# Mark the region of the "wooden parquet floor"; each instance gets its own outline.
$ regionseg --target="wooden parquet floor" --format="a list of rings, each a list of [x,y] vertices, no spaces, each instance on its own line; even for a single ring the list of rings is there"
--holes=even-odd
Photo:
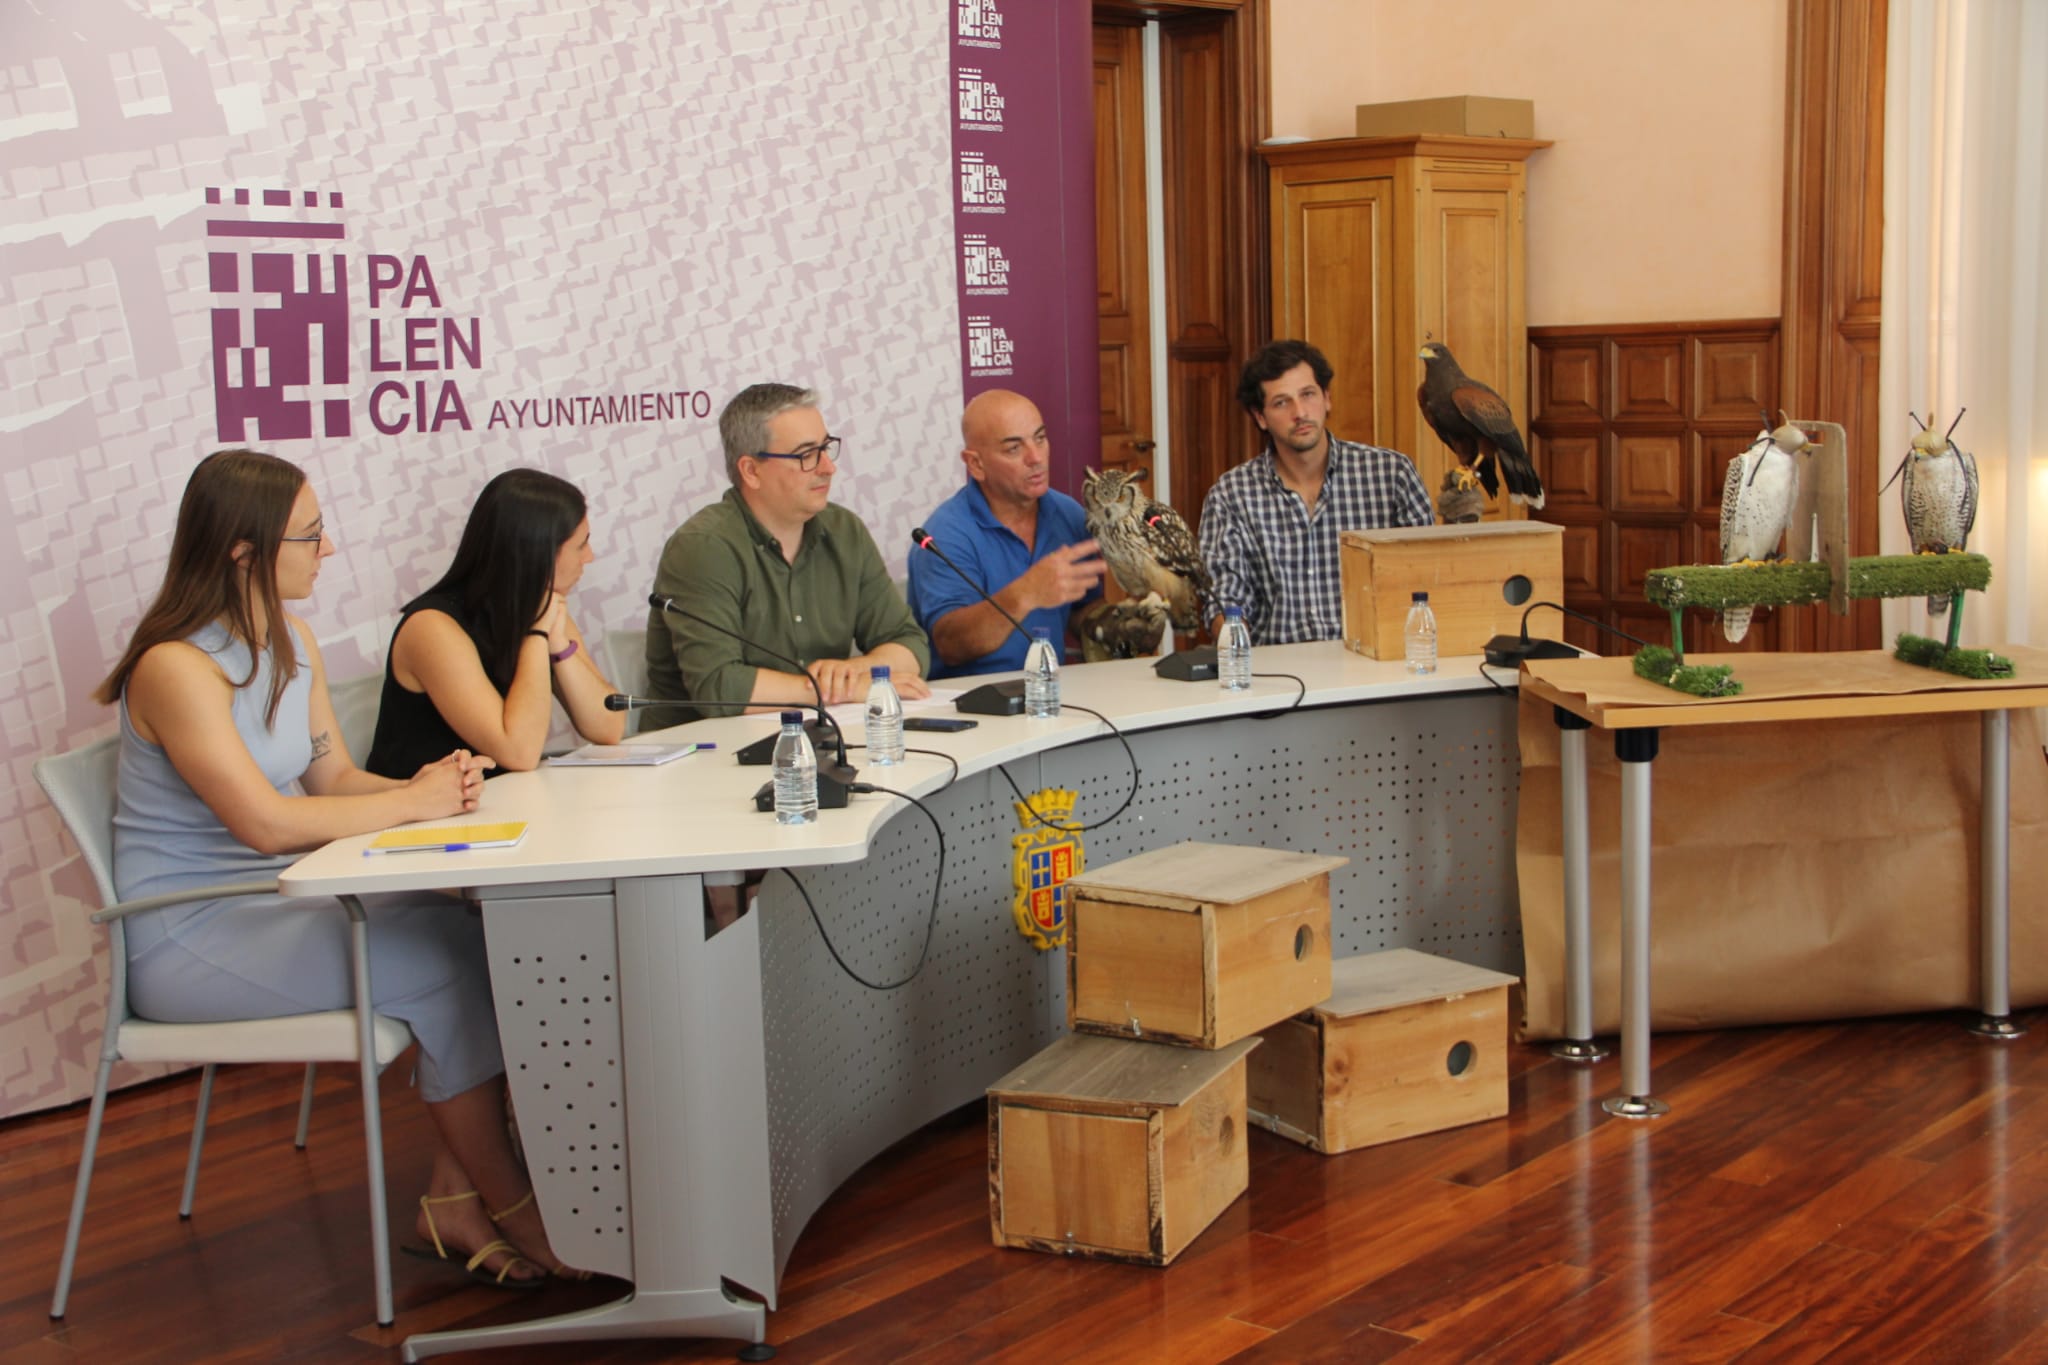
[[[819,1212],[795,1250],[769,1331],[785,1362],[1233,1362],[1844,1361],[2048,1362],[2048,1015],[2036,1010],[2028,1037],[2003,1046],[1966,1034],[1955,1015],[1661,1037],[1656,1082],[1675,1112],[1649,1125],[1608,1118],[1597,1106],[1618,1077],[1612,1060],[1588,1072],[1515,1048],[1509,1119],[1329,1159],[1254,1132],[1250,1190],[1167,1271],[994,1249],[988,1237],[984,1122],[972,1107],[931,1126],[871,1163]],[[221,1076],[196,1217],[182,1224],[174,1214],[195,1079],[177,1078],[116,1096],[111,1108],[68,1321],[45,1316],[83,1125],[83,1107],[0,1124],[0,1362],[395,1360],[403,1334],[566,1310],[615,1296],[618,1285],[563,1286],[516,1299],[396,1256],[397,1328],[373,1326],[357,1107],[342,1068],[325,1075],[309,1152],[293,1151],[294,1071],[247,1067]],[[394,1230],[409,1239],[413,1194],[424,1179],[424,1114],[400,1083],[403,1062],[385,1082]],[[731,1360],[733,1342],[617,1342],[449,1359],[622,1362]]]

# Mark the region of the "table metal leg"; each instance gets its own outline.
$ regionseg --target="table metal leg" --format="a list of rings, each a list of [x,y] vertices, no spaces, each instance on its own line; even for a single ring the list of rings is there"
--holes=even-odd
[[[1617,730],[1614,743],[1621,768],[1622,823],[1621,838],[1622,919],[1621,934],[1621,1044],[1622,1094],[1603,1101],[1605,1111],[1628,1118],[1653,1118],[1668,1112],[1668,1105],[1651,1096],[1650,1016],[1651,912],[1650,888],[1652,764],[1659,748],[1657,729]]]
[[[2025,1034],[2027,1028],[2010,1019],[2009,952],[2009,711],[1995,710],[1981,713],[1980,879],[1981,1015],[1971,1030],[1993,1039],[2010,1040]]]
[[[1564,1037],[1551,1046],[1551,1055],[1576,1063],[1595,1063],[1610,1054],[1593,1039],[1589,854],[1586,738],[1592,722],[1558,706],[1553,714],[1560,731],[1564,938]]]
[[[697,876],[621,879],[612,888],[624,1113],[623,1154],[631,1208],[605,1212],[603,1222],[624,1218],[630,1227],[632,1292],[613,1303],[543,1319],[409,1336],[402,1345],[404,1361],[485,1348],[632,1338],[722,1337],[753,1345],[745,1359],[765,1359],[765,1304],[733,1294],[728,1282],[772,1298],[775,1293],[758,917],[749,914],[714,937],[707,937]],[[574,1241],[555,1239],[574,1264]],[[546,918],[547,902],[536,902],[535,917]]]

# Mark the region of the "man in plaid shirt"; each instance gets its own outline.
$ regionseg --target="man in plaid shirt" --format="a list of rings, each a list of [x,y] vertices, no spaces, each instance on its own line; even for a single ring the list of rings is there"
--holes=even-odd
[[[1396,451],[1338,440],[1327,433],[1328,387],[1334,372],[1320,350],[1300,340],[1279,340],[1262,347],[1243,370],[1237,397],[1270,441],[1258,455],[1224,473],[1206,496],[1199,527],[1201,552],[1214,582],[1214,607],[1241,606],[1254,644],[1277,644],[1341,638],[1343,622],[1339,561],[1340,533],[1347,530],[1433,524],[1434,514],[1424,485],[1410,458]]]

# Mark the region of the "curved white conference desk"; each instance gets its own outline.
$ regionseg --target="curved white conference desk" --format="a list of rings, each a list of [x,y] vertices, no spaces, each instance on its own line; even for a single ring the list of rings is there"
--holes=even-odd
[[[286,892],[312,895],[462,886],[483,904],[496,1004],[521,1131],[551,1243],[564,1261],[632,1281],[631,1295],[599,1308],[507,1326],[409,1337],[405,1359],[495,1345],[645,1336],[762,1337],[781,1271],[804,1224],[838,1185],[883,1148],[963,1102],[1056,1037],[1064,1016],[1064,963],[1021,938],[1012,919],[1014,841],[1023,830],[1001,763],[1027,794],[1049,786],[1078,792],[1073,823],[1101,821],[1131,790],[1126,753],[1097,719],[1072,709],[1052,720],[982,717],[976,730],[909,737],[959,762],[913,754],[898,768],[862,767],[861,777],[922,797],[945,828],[945,868],[929,959],[908,986],[883,993],[858,986],[835,965],[786,877],[770,876],[753,911],[722,932],[706,933],[700,874],[777,867],[801,874],[835,947],[867,979],[894,982],[910,970],[923,943],[939,852],[931,823],[892,796],[860,794],[810,827],[784,828],[752,806],[767,769],[737,765],[731,751],[775,728],[769,715],[702,721],[661,736],[714,741],[719,748],[654,768],[549,769],[493,779],[480,815],[530,823],[518,848],[364,857],[365,836],[338,841],[302,859],[281,878]],[[1105,712],[1126,732],[1142,773],[1136,800],[1114,821],[1082,837],[1091,865],[1190,838],[1346,854],[1351,863],[1333,878],[1333,944],[1338,956],[1404,945],[1515,972],[1520,964],[1513,834],[1518,765],[1514,700],[1480,675],[1476,658],[1450,658],[1428,679],[1328,644],[1260,648],[1254,667],[1306,680],[1299,708],[1293,681],[1260,676],[1248,694],[1156,679],[1147,660],[1072,667],[1063,673],[1063,700]]]

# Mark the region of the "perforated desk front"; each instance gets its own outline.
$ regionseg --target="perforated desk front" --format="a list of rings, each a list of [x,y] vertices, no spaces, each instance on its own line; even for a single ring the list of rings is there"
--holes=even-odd
[[[895,798],[862,795],[803,830],[780,827],[751,807],[764,770],[736,766],[729,750],[773,727],[768,716],[698,722],[662,736],[715,739],[721,750],[650,769],[545,770],[493,780],[486,813],[532,826],[517,849],[365,859],[358,837],[308,855],[283,878],[295,895],[462,885],[482,901],[511,1084],[549,1238],[564,1261],[633,1281],[633,1294],[603,1307],[533,1322],[408,1338],[406,1359],[483,1346],[637,1336],[764,1337],[764,1307],[726,1292],[728,1280],[775,1305],[779,1275],[805,1223],[836,1187],[884,1147],[962,1103],[1053,1039],[1064,1016],[1062,961],[1029,945],[1012,926],[1015,799],[992,765],[1004,764],[1026,792],[1061,786],[1079,793],[1076,821],[1106,816],[1130,788],[1125,751],[1094,718],[1071,709],[1054,721],[988,717],[968,733],[915,737],[958,758],[962,777],[931,756],[861,775],[925,798],[946,830],[945,879],[928,963],[906,988],[866,991],[838,971],[787,878],[770,876],[755,910],[726,931],[706,936],[699,875],[753,866],[800,869],[835,946],[869,980],[896,980],[918,959],[938,856],[932,825]],[[1342,853],[1352,860],[1333,880],[1335,953],[1408,946],[1511,972],[1521,965],[1512,835],[1518,767],[1513,700],[1479,676],[1476,659],[1447,659],[1432,679],[1325,644],[1259,649],[1258,671],[1298,673],[1309,685],[1302,708],[1258,719],[1295,699],[1294,683],[1261,677],[1249,695],[1155,679],[1146,660],[1068,669],[1064,699],[1103,711],[1128,732],[1143,776],[1137,798],[1117,820],[1084,836],[1085,858],[1097,864],[1188,838]]]

